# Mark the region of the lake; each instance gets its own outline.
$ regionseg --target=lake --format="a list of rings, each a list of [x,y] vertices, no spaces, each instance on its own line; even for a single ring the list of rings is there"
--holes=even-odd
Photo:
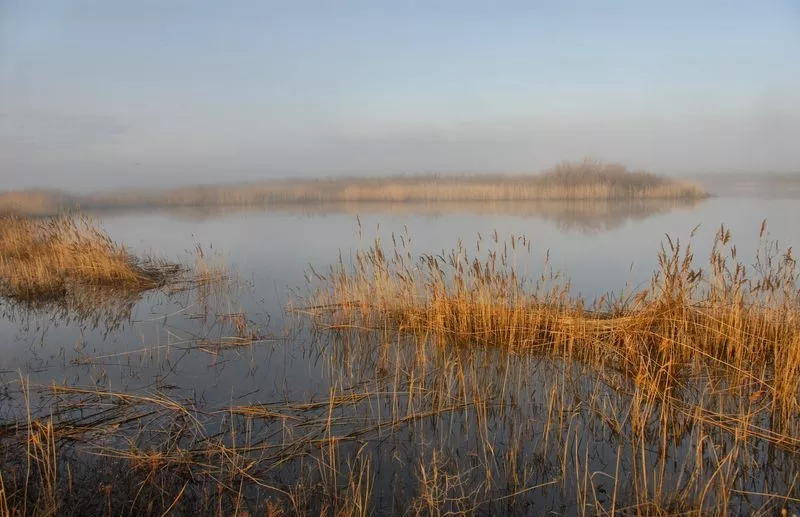
[[[161,446],[167,441],[218,458],[233,450],[251,482],[241,492],[248,505],[290,492],[318,511],[323,500],[363,500],[376,513],[434,513],[432,509],[484,514],[605,513],[614,504],[635,506],[639,492],[667,507],[674,500],[701,499],[708,509],[718,504],[744,514],[770,502],[773,494],[789,495],[784,505],[797,510],[797,455],[752,438],[746,457],[721,461],[739,443],[719,430],[691,428],[659,432],[658,419],[639,428],[624,419],[624,408],[631,404],[631,383],[616,373],[600,374],[588,367],[534,354],[509,354],[482,348],[447,351],[402,337],[363,329],[326,331],[287,307],[301,307],[310,268],[322,273],[341,258],[346,265],[378,236],[391,247],[392,236],[410,235],[413,255],[446,253],[462,242],[471,251],[478,236],[527,236],[532,252],[515,254],[519,271],[535,278],[546,263],[570,281],[569,292],[591,300],[608,292],[623,295],[645,287],[657,266],[657,253],[666,236],[693,244],[697,263],[704,266],[720,224],[730,228],[739,257],[754,257],[763,220],[782,248],[800,245],[800,204],[796,199],[738,195],[687,203],[648,202],[439,205],[343,205],[262,210],[189,209],[94,213],[110,236],[138,253],[191,262],[198,244],[210,262],[223,264],[235,274],[235,286],[172,294],[152,291],[133,303],[105,311],[23,310],[4,303],[0,331],[5,347],[0,359],[1,417],[11,421],[26,407],[44,414],[61,404],[65,415],[96,415],[129,432],[119,439],[102,436],[79,446],[101,448],[111,459],[125,459],[119,451]],[[178,401],[190,409],[178,430],[168,401]],[[717,482],[730,488],[731,499],[720,503],[716,495]],[[118,405],[114,393],[130,394],[124,419]],[[697,378],[690,383],[702,398],[708,379]],[[640,441],[625,437],[654,430],[654,437]],[[320,500],[313,487],[327,487]],[[608,421],[616,413],[621,423]]]

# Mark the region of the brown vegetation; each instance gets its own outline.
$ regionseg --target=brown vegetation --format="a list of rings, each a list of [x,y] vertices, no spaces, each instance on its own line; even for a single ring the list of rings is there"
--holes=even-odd
[[[48,300],[66,297],[80,288],[93,287],[107,287],[132,292],[139,292],[162,285],[170,275],[179,271],[178,267],[148,259],[142,260],[132,255],[123,247],[114,242],[86,216],[63,215],[53,218],[33,219],[10,216],[0,218],[0,295],[26,301]]]
[[[71,207],[75,203],[63,193],[57,191],[47,190],[26,190],[24,191],[12,191],[0,192],[0,216],[15,214],[34,216],[42,216],[53,215]]]
[[[370,248],[357,253],[352,270],[340,262],[325,275],[314,273],[324,286],[315,295],[315,306],[333,308],[314,313],[368,328],[388,322],[400,332],[427,333],[450,346],[497,346],[515,353],[544,349],[574,359],[610,365],[631,375],[646,375],[640,368],[678,368],[688,364],[708,364],[764,383],[765,370],[781,382],[769,386],[789,411],[798,410],[796,397],[800,383],[800,293],[797,282],[798,272],[791,248],[781,253],[776,244],[765,240],[751,268],[739,261],[728,230],[721,228],[717,234],[707,269],[697,268],[691,247],[670,240],[659,254],[660,270],[655,273],[648,288],[622,298],[606,296],[591,302],[570,296],[569,284],[553,274],[544,273],[532,284],[517,268],[518,256],[530,253],[530,241],[521,236],[502,244],[494,233],[485,261],[477,257],[486,244],[479,235],[474,257],[461,245],[450,253],[413,260],[407,246],[411,237],[403,235],[397,248],[386,250],[379,238]]]
[[[416,202],[519,201],[585,199],[603,200],[614,199],[655,199],[700,198],[708,195],[694,184],[679,183],[649,173],[630,171],[624,165],[589,161],[578,163],[564,163],[541,175],[409,176],[284,181],[259,184],[202,186],[164,191],[121,193],[85,199],[84,206],[106,206],[111,207],[145,205],[170,206],[256,205],[358,202]]]
[[[144,207],[217,206],[268,206],[292,204],[348,203],[477,202],[575,200],[701,199],[709,195],[696,184],[677,181],[644,172],[629,170],[625,165],[586,160],[578,163],[563,163],[540,175],[493,175],[451,176],[437,175],[291,180],[232,185],[212,185],[160,190],[127,190],[75,197],[70,200],[71,206],[92,210]],[[32,196],[28,204],[21,201],[9,208],[22,213],[40,214],[58,210],[64,205],[60,198],[47,203]]]
[[[548,413],[546,427],[564,428],[564,415],[591,413],[620,445],[618,458],[633,457],[630,475],[636,493],[627,495],[630,514],[725,514],[753,477],[748,466],[764,447],[785,454],[784,465],[793,464],[800,454],[800,300],[796,262],[791,253],[768,241],[762,225],[763,244],[751,267],[739,261],[727,229],[719,229],[707,268],[696,268],[691,248],[669,240],[659,254],[660,268],[647,288],[622,297],[605,296],[591,303],[571,295],[568,282],[548,271],[529,283],[517,266],[519,257],[531,252],[526,238],[514,238],[503,244],[494,234],[488,248],[480,235],[474,256],[463,245],[447,254],[412,259],[409,236],[392,237],[394,248],[385,249],[379,239],[368,249],[357,254],[351,267],[341,262],[324,274],[312,273],[321,286],[301,311],[311,314],[321,328],[339,332],[354,329],[384,335],[396,333],[463,357],[479,351],[498,350],[501,357],[542,357],[581,369],[585,394],[572,402],[556,382],[551,396],[564,398]],[[596,446],[578,444],[594,440],[576,432],[574,445],[566,437],[564,455],[575,454],[572,483],[586,482],[590,491],[578,496],[581,512],[598,513],[598,494],[591,492],[589,465],[578,458],[597,454]],[[752,491],[771,506],[781,494]],[[667,464],[682,464],[678,485]],[[700,458],[705,443],[716,451],[711,459]],[[687,440],[698,452],[697,458],[686,457]],[[797,502],[793,480],[786,496]],[[614,503],[600,512],[614,514]],[[561,471],[571,460],[563,458]]]
[[[800,505],[800,405],[800,327],[796,264],[790,250],[780,250],[762,230],[763,245],[750,266],[740,262],[728,231],[720,228],[707,267],[697,268],[690,247],[668,239],[660,253],[660,268],[646,289],[621,297],[607,297],[591,302],[571,296],[568,281],[548,270],[527,280],[521,265],[530,252],[528,239],[479,238],[475,249],[414,258],[409,235],[392,236],[392,248],[379,241],[358,253],[351,264],[338,263],[325,273],[313,273],[311,291],[298,298],[295,312],[314,321],[312,360],[324,366],[323,396],[280,390],[280,397],[227,398],[215,405],[194,394],[156,391],[121,392],[97,386],[30,385],[21,380],[18,390],[27,402],[23,417],[0,424],[0,515],[338,515],[512,515],[556,512],[583,515],[775,515],[795,513]],[[243,313],[213,317],[216,335],[239,335],[251,345],[260,340]],[[224,364],[240,356],[242,346],[216,348],[204,342],[195,349]],[[289,345],[293,358],[300,354],[295,339]],[[194,342],[180,342],[184,354]]]

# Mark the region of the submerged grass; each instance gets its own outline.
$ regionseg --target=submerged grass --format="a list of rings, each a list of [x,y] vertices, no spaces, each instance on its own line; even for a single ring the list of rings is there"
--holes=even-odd
[[[762,244],[751,266],[739,261],[729,231],[723,227],[717,232],[707,267],[698,267],[691,247],[668,239],[658,255],[659,270],[653,276],[648,287],[621,297],[607,295],[591,301],[571,295],[569,283],[545,266],[543,274],[532,281],[518,271],[519,255],[530,253],[530,240],[515,236],[503,244],[494,233],[484,259],[477,257],[486,246],[479,234],[474,257],[461,243],[454,251],[412,259],[410,236],[392,237],[394,248],[386,249],[379,238],[368,249],[359,251],[351,268],[341,261],[323,275],[312,270],[313,276],[322,282],[308,310],[332,327],[342,324],[370,327],[389,324],[400,332],[428,333],[449,346],[496,346],[513,353],[542,349],[574,359],[612,364],[626,372],[638,372],[642,364],[678,366],[701,362],[762,379],[767,373],[781,382],[771,387],[793,410],[800,379],[800,294],[797,283],[798,271],[791,248],[781,252],[776,243],[767,240],[765,225],[761,229]]]
[[[527,238],[479,238],[474,253],[459,245],[453,252],[414,258],[410,236],[396,236],[390,249],[379,240],[355,255],[352,265],[341,261],[325,273],[313,273],[312,293],[302,295],[297,312],[313,317],[312,347],[301,352],[322,367],[320,388],[285,389],[212,403],[193,391],[160,391],[153,387],[124,392],[101,386],[33,385],[23,379],[13,388],[26,403],[23,416],[0,412],[0,515],[415,515],[510,515],[551,513],[577,515],[790,515],[800,509],[800,432],[797,268],[790,250],[781,250],[762,229],[762,245],[751,265],[741,264],[726,228],[720,228],[708,261],[698,268],[690,247],[667,239],[659,255],[660,269],[646,288],[624,296],[609,296],[590,302],[572,295],[567,281],[549,270],[529,280],[520,265],[531,250]],[[238,336],[248,345],[214,347],[201,334],[171,347],[204,351],[220,366],[264,342],[254,324],[240,311],[201,315],[216,336]],[[165,351],[164,371],[180,367],[173,354]],[[299,354],[297,340],[289,341],[288,358]],[[292,381],[264,374],[268,385]]]
[[[448,348],[496,348],[512,355],[531,353],[587,365],[595,371],[617,371],[659,403],[669,402],[670,412],[758,438],[795,453],[800,452],[800,403],[800,296],[797,265],[790,248],[782,252],[768,237],[762,224],[760,249],[749,267],[739,260],[728,229],[718,230],[706,268],[697,267],[692,249],[668,238],[658,256],[660,268],[645,289],[622,296],[605,296],[591,302],[571,295],[568,283],[545,267],[545,273],[530,282],[518,271],[518,253],[530,253],[530,240],[514,236],[505,244],[494,234],[485,260],[471,255],[462,244],[449,253],[412,258],[410,236],[392,237],[394,248],[387,250],[378,238],[370,248],[358,252],[351,267],[341,261],[324,274],[311,271],[319,286],[301,311],[309,313],[324,329],[388,329]],[[734,409],[711,408],[676,396],[688,392],[698,377],[733,394]],[[770,414],[768,429],[759,419]],[[486,248],[480,235],[475,249]],[[752,402],[740,405],[737,396]]]
[[[0,295],[25,302],[47,301],[64,298],[82,289],[99,287],[116,289],[125,292],[139,292],[163,285],[180,270],[178,266],[148,258],[142,259],[133,255],[116,243],[87,216],[64,215],[40,220],[12,216],[0,218]]]

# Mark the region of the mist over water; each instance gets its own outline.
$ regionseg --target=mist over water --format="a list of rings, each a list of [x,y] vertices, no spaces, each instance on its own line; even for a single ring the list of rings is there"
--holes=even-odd
[[[120,187],[158,187],[296,177],[436,172],[537,172],[561,160],[593,156],[667,174],[742,171],[797,170],[796,141],[800,139],[797,8],[792,2],[724,5],[679,2],[664,6],[618,2],[602,6],[481,5],[446,2],[436,5],[339,5],[335,10],[315,3],[279,6],[248,2],[240,10],[214,5],[142,3],[88,8],[80,4],[48,1],[41,5],[13,0],[0,7],[0,188],[54,187],[77,193]]]

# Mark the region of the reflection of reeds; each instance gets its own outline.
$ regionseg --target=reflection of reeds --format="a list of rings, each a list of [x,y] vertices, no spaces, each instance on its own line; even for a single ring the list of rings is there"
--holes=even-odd
[[[701,515],[736,508],[760,509],[766,515],[797,498],[792,483],[798,468],[796,446],[767,433],[771,411],[764,401],[754,401],[755,389],[717,379],[706,384],[698,378],[677,378],[671,387],[644,384],[594,364],[567,366],[552,362],[441,347],[424,347],[415,339],[391,349],[387,371],[365,368],[365,358],[379,359],[380,331],[368,334],[357,331],[345,337],[320,336],[338,357],[331,364],[336,384],[347,380],[351,387],[331,390],[330,397],[312,402],[278,402],[204,409],[196,399],[172,398],[160,393],[126,394],[96,388],[38,387],[47,414],[0,430],[0,453],[5,460],[3,473],[11,508],[20,509],[23,486],[28,482],[31,507],[58,509],[60,515],[87,513],[162,515],[168,508],[179,514],[239,515],[278,512],[282,515],[359,515],[393,513],[416,515],[514,515],[535,508],[575,507],[577,514]],[[41,429],[57,449],[57,461],[71,474],[40,478],[38,469],[15,469],[15,448],[2,448],[3,443],[42,443]],[[32,464],[49,468],[41,455],[52,455],[53,446],[33,448]],[[769,476],[771,487],[761,487],[758,476]],[[596,458],[601,447],[606,449],[600,465]],[[690,392],[675,390],[682,382]],[[339,355],[351,347],[349,358]]]
[[[234,215],[270,212],[290,213],[305,216],[322,216],[330,214],[385,214],[394,216],[417,215],[432,217],[460,214],[508,215],[522,217],[537,217],[553,223],[565,231],[576,231],[587,234],[613,230],[632,220],[640,220],[657,214],[695,207],[701,199],[674,199],[570,200],[557,200],[465,202],[438,202],[434,203],[418,202],[388,203],[366,202],[332,202],[313,204],[283,204],[271,206],[194,206],[163,209],[167,214],[198,221]]]
[[[11,217],[0,218],[0,296],[3,300],[3,316],[21,320],[36,315],[46,315],[55,320],[87,322],[93,328],[103,325],[108,333],[118,328],[129,319],[132,309],[146,291],[160,287],[169,294],[187,291],[195,292],[200,306],[211,296],[222,296],[233,287],[228,270],[219,260],[209,258],[200,246],[195,247],[194,265],[188,266],[135,256],[116,243],[86,215],[64,215],[51,218],[36,219]],[[238,329],[237,338],[250,337],[252,329]]]
[[[568,284],[549,272],[529,283],[517,272],[518,255],[530,252],[527,239],[513,238],[505,245],[493,236],[494,245],[479,260],[460,245],[451,253],[412,259],[409,236],[393,237],[394,249],[385,249],[380,240],[357,255],[351,268],[340,262],[324,274],[312,272],[321,287],[304,308],[324,331],[385,333],[393,332],[449,350],[498,350],[500,354],[536,354],[572,364],[582,364],[595,375],[609,371],[621,376],[616,389],[631,396],[613,403],[601,386],[595,384],[574,409],[582,415],[586,407],[602,418],[612,435],[630,442],[630,458],[635,491],[644,495],[628,511],[663,514],[711,507],[724,508],[741,490],[741,463],[754,453],[744,441],[766,443],[793,458],[800,453],[798,389],[800,385],[800,330],[797,325],[799,301],[796,264],[790,250],[782,252],[772,243],[765,241],[751,269],[738,261],[728,230],[719,230],[707,269],[696,269],[691,249],[669,240],[659,255],[660,268],[648,288],[623,299],[604,297],[591,304],[569,296]],[[554,430],[562,452],[561,472],[572,477],[573,486],[586,485],[577,494],[579,508],[597,507],[597,493],[591,491],[589,465],[579,457],[592,451],[580,445],[587,430],[573,428],[572,420],[563,420],[568,402],[554,383],[546,426]],[[711,463],[711,480],[700,472],[707,460],[684,458],[690,481],[677,492],[663,489],[672,482],[646,465],[652,461],[661,465],[685,438],[705,451],[704,442],[725,442],[727,453]],[[646,460],[646,444],[660,443],[659,454]],[[480,404],[476,398],[473,405],[478,422]],[[477,251],[486,246],[479,236]],[[479,381],[474,390],[487,389]],[[568,474],[570,463],[578,470]]]
[[[592,305],[570,297],[564,280],[549,272],[527,283],[513,262],[528,253],[526,239],[480,241],[481,259],[461,246],[451,254],[413,260],[408,236],[397,237],[394,251],[377,244],[359,254],[351,268],[339,263],[316,280],[320,288],[302,311],[314,316],[307,355],[322,363],[324,388],[308,396],[305,388],[211,403],[191,392],[120,392],[96,386],[22,386],[31,407],[12,413],[16,398],[8,399],[0,428],[0,511],[59,514],[214,515],[511,515],[556,512],[583,515],[703,515],[796,513],[800,502],[800,416],[797,405],[799,365],[795,260],[766,240],[752,267],[739,265],[727,230],[720,230],[709,267],[695,269],[690,249],[667,241],[660,255],[661,269],[647,290],[623,299],[603,299]],[[247,335],[252,327],[244,313],[232,311],[208,320],[215,336]],[[219,354],[239,355],[241,348],[220,347]],[[197,349],[207,348],[209,336],[197,335]],[[287,343],[288,354],[299,352],[301,344]],[[51,470],[53,451],[60,469]]]
[[[33,388],[44,405],[28,419],[0,430],[0,445],[11,508],[22,508],[22,490],[27,481],[31,502],[48,509],[48,494],[56,493],[59,515],[84,513],[161,515],[168,509],[178,514],[356,515],[396,513],[415,515],[512,515],[538,508],[576,507],[576,514],[689,514],[724,513],[727,507],[742,504],[743,493],[762,491],[743,507],[771,512],[795,496],[791,487],[797,449],[785,434],[782,442],[768,433],[770,406],[752,396],[761,387],[734,383],[720,376],[705,384],[699,377],[679,376],[665,384],[642,382],[594,363],[566,365],[556,355],[551,362],[526,355],[494,354],[493,350],[426,346],[419,335],[385,349],[383,329],[319,334],[320,344],[328,349],[333,386],[328,397],[312,401],[278,401],[208,408],[195,398],[170,397],[160,393],[122,393],[91,387],[44,386]],[[58,461],[71,475],[42,486],[39,477],[26,478],[25,469],[15,469],[15,444],[41,429],[47,429],[58,450]],[[764,489],[746,469],[756,463],[775,485]],[[594,458],[604,443],[612,452],[611,461],[601,467]],[[763,443],[774,445],[767,461]]]
[[[683,209],[691,209],[701,202],[699,199],[639,199],[637,200],[619,200],[615,201],[601,200],[570,201],[564,202],[546,202],[540,203],[534,208],[536,216],[555,224],[559,228],[564,231],[575,231],[586,234],[592,234],[609,231],[621,227],[628,221],[642,220],[655,215]]]
[[[765,243],[752,270],[736,260],[736,248],[730,245],[730,232],[723,229],[717,234],[708,270],[696,269],[691,248],[671,241],[659,254],[660,269],[654,276],[649,287],[622,300],[604,297],[592,303],[570,297],[567,283],[547,273],[530,283],[517,272],[518,255],[530,252],[530,243],[523,237],[512,237],[508,243],[500,243],[494,233],[485,261],[473,256],[460,244],[453,252],[413,259],[408,244],[411,238],[391,236],[397,247],[386,249],[379,238],[369,249],[357,252],[352,269],[341,262],[324,274],[313,273],[323,283],[310,310],[329,326],[347,325],[371,327],[389,322],[404,332],[430,333],[448,345],[491,345],[514,351],[546,348],[574,358],[612,362],[627,370],[637,372],[644,357],[649,366],[661,364],[681,365],[700,359],[737,371],[759,371],[768,366],[780,369],[780,392],[791,393],[800,385],[800,333],[794,324],[800,302],[796,284],[797,272],[791,250],[781,253],[772,243]],[[477,251],[486,245],[479,235]]]
[[[119,329],[130,320],[133,309],[140,298],[141,293],[108,289],[96,286],[73,289],[68,296],[59,299],[37,300],[6,300],[2,305],[2,318],[18,322],[22,328],[30,328],[32,322],[36,322],[41,318],[60,324],[80,323],[91,329],[103,328],[106,336]]]

